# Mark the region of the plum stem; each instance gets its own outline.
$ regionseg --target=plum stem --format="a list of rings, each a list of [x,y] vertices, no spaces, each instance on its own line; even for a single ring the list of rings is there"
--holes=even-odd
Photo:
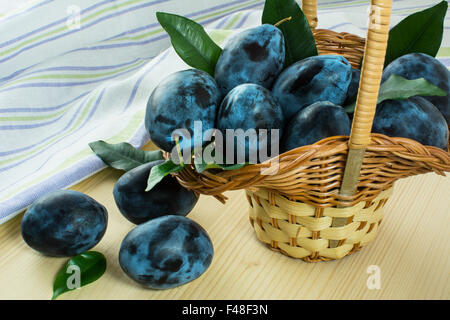
[[[274,24],[275,27],[277,27],[281,24],[287,21],[289,21],[293,18],[292,17],[289,17],[285,18]]]

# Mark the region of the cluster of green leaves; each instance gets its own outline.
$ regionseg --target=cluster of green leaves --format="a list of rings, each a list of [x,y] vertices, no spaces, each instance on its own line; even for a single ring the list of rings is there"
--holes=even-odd
[[[146,151],[135,148],[131,144],[123,142],[116,144],[110,144],[104,141],[101,140],[89,143],[91,149],[106,165],[119,170],[128,171],[142,164],[159,160],[164,160],[161,150],[150,151]],[[176,164],[171,158],[151,168],[149,176],[146,191],[149,191],[166,176],[171,173],[175,173],[184,169],[185,164],[181,162]],[[206,162],[203,157],[204,149],[213,147],[213,142],[202,148],[202,157],[193,162],[197,172],[201,173],[206,170],[212,169],[231,170],[239,169],[249,163],[239,164],[224,164],[213,162]],[[214,156],[214,149],[212,153]]]

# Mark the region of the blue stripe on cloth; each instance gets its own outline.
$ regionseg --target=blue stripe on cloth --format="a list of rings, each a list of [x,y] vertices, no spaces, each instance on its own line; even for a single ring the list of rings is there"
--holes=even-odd
[[[250,12],[247,12],[238,24],[234,27],[233,28],[233,29],[237,29],[243,26],[249,17],[252,13],[252,11],[248,11]]]
[[[30,108],[31,107],[26,108],[24,107],[4,108],[0,108],[0,113],[22,112],[31,112],[29,111],[36,112],[43,112],[54,111],[59,109],[83,97],[89,93],[89,91],[88,91],[75,98],[56,106],[52,107],[40,107],[34,108],[36,107]]]
[[[46,142],[50,139],[60,135],[66,131],[71,125],[75,120],[80,111],[84,105],[84,102],[87,102],[87,96],[80,104],[78,108],[72,117],[69,122],[63,129],[58,131],[59,132],[54,133],[47,137]],[[13,168],[28,160],[29,160],[47,150],[48,148],[52,146],[64,137],[64,135],[62,138],[58,140],[54,143],[35,154],[23,160],[18,161],[8,166],[4,167],[0,167],[0,172],[5,171],[8,169]],[[0,192],[5,191],[8,187],[4,189],[0,189]]]
[[[19,165],[24,162],[34,158],[50,148],[56,144],[61,140],[76,133],[82,128],[84,127],[87,122],[88,119],[86,119],[81,126],[69,134],[64,135],[59,139],[52,143],[33,155],[6,167],[0,167],[0,172],[4,171],[8,169],[13,168]],[[87,104],[82,104],[78,109],[64,129],[59,132],[60,133],[64,132],[65,131],[69,128],[76,118],[76,116],[80,113],[79,111],[84,108]],[[94,109],[96,109],[98,106],[102,97],[103,97],[104,89],[103,90],[100,95],[97,99]],[[52,155],[49,155],[47,161],[51,159]],[[55,134],[51,136],[51,138],[56,136],[59,134]],[[45,164],[45,161],[41,167]],[[69,147],[71,146],[66,146]]]
[[[229,15],[225,17],[221,20],[222,21],[215,26],[218,30],[219,29],[225,25],[225,23],[229,21],[233,15]]]
[[[236,4],[239,4],[243,2],[242,0],[236,0],[238,1],[233,1],[219,5],[206,9],[202,9],[202,10],[187,14],[185,16],[191,19],[199,15],[207,13],[210,13],[216,10],[226,8]],[[129,30],[116,35],[104,40],[105,41],[107,41],[122,37],[128,35],[134,34],[138,32],[150,29],[154,27],[159,26],[159,23],[153,23],[148,25],[147,25]],[[229,15],[231,13],[226,13],[225,15],[221,16],[221,17]],[[220,16],[219,18],[215,18],[215,20],[220,19]],[[200,23],[205,24],[205,21]],[[241,10],[243,9],[238,9]]]
[[[152,38],[147,40],[131,42],[120,43],[114,44],[98,45],[90,47],[87,47],[76,49],[70,52],[84,51],[95,50],[100,50],[116,48],[120,48],[136,46],[140,46],[156,42],[157,41],[168,38],[169,37],[167,34],[163,34],[163,35]],[[255,4],[244,8],[247,9],[252,8],[263,5],[263,2]],[[204,24],[217,20],[217,18],[212,18],[214,19],[207,20],[202,23],[206,23]],[[237,12],[243,9],[238,9],[240,10],[236,10],[236,13]]]
[[[149,68],[137,81],[133,89],[132,93],[124,110],[125,111],[131,104],[134,98],[138,88],[143,79],[150,71],[167,57],[169,51],[166,51],[161,57],[151,62],[151,66]],[[78,115],[83,106],[87,103],[88,97],[86,97],[81,103],[79,108],[74,114],[74,115],[67,125],[62,130],[43,139],[39,142],[27,147],[20,149],[20,152],[28,150],[53,138],[63,133],[68,129],[75,119],[76,115]],[[103,95],[105,89],[104,88],[98,100],[95,109],[96,109],[100,100]],[[5,155],[9,155],[14,153],[10,151],[8,152],[0,153],[0,156]],[[55,142],[42,151],[44,151],[53,145],[58,142]],[[29,157],[25,161],[30,159],[33,157]],[[3,171],[1,167],[0,172]],[[76,130],[79,130],[82,126],[81,127]]]
[[[36,43],[25,47],[12,54],[5,58],[0,59],[0,63],[7,61],[15,57],[24,52],[41,45],[67,36],[87,29],[99,23],[115,17],[117,17],[127,13],[147,7],[155,5],[160,3],[170,1],[168,0],[156,0],[150,3],[146,3],[136,6],[114,13],[113,13],[89,23],[82,26],[78,29],[74,29],[65,33],[59,35]]]
[[[340,27],[347,25],[351,25],[353,23],[347,22],[343,22],[332,26],[326,29],[333,30]]]
[[[8,76],[6,76],[2,78],[0,78],[0,85],[3,82],[8,81],[16,77],[26,71],[34,67],[40,63],[35,63],[37,64],[32,65],[16,71],[12,73]]]
[[[86,158],[63,171],[25,190],[21,193],[10,200],[0,203],[0,224],[5,222],[23,210],[27,205],[23,203],[30,204],[48,192],[47,190],[56,190],[69,187],[81,181],[106,167],[106,165],[96,155],[92,155]],[[149,138],[143,125],[141,125],[129,142],[131,144],[136,148],[140,148],[147,142]]]
[[[100,79],[88,81],[80,82],[47,82],[27,83],[19,85],[8,87],[0,90],[0,93],[23,88],[34,88],[55,87],[53,88],[68,87],[79,86],[97,83],[102,82],[106,80],[112,79],[131,72],[136,70],[142,68],[142,65],[138,65],[138,66],[111,76]]]
[[[142,58],[138,58],[131,61],[115,65],[101,66],[66,66],[54,67],[43,69],[36,70],[29,73],[23,74],[22,77],[18,77],[18,74],[14,74],[10,76],[3,78],[6,83],[11,79],[17,80],[30,75],[41,73],[49,71],[96,71],[107,70],[127,66],[137,62],[141,60],[149,60]],[[21,70],[21,73],[25,72],[27,70]],[[29,67],[28,70],[33,67]],[[0,86],[1,88],[4,84]],[[1,84],[1,78],[0,81]]]
[[[136,82],[129,99],[123,111],[129,108],[133,101],[135,97],[137,91],[142,81],[148,73],[162,61],[166,58],[169,52],[167,51],[155,60],[151,62],[151,66],[146,71]],[[0,152],[0,156],[4,156],[28,150],[45,142],[61,133],[66,130],[69,126],[69,125],[58,133],[46,137],[38,142],[33,144],[26,147],[21,148],[4,152]],[[89,93],[87,92],[78,97],[63,104],[52,108],[52,110],[60,108],[74,102],[82,97],[86,96]],[[69,124],[73,121],[73,117],[71,121]],[[79,113],[79,109],[76,113]]]
[[[58,25],[58,24],[62,24],[67,22],[67,17],[63,17],[65,18],[58,20],[46,25],[17,37],[9,40],[2,43],[0,43],[0,48],[2,48],[9,45],[21,40],[25,39],[30,36]],[[104,0],[89,7],[81,11],[80,14],[84,14],[93,10],[99,7],[104,4],[110,3],[116,1],[114,0]]]
[[[56,0],[44,0],[30,7],[27,7],[18,12],[14,14],[8,15],[4,17],[0,17],[0,23],[4,23],[3,22],[31,12],[40,7],[55,1]]]
[[[161,55],[159,59],[155,60],[154,64],[140,76],[136,82],[136,83],[133,88],[130,96],[127,103],[122,111],[123,112],[124,112],[130,107],[143,80],[153,68],[159,64],[159,62],[160,62],[166,58],[169,52],[170,51],[166,51],[165,53]]]
[[[126,66],[131,65],[141,60],[144,60],[141,58],[137,58],[127,62],[114,65],[96,66],[67,66],[53,67],[44,69],[40,69],[29,73],[24,75],[24,76],[28,76],[34,74],[50,71],[100,71],[105,70],[114,69]]]
[[[3,131],[10,130],[20,130],[33,129],[46,126],[54,123],[61,119],[64,115],[65,114],[63,114],[58,117],[49,121],[35,124],[31,124],[11,125],[4,125],[0,126],[0,130],[5,130]]]

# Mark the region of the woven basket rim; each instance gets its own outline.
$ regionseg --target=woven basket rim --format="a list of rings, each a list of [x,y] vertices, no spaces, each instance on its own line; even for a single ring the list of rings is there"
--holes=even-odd
[[[304,195],[309,190],[299,190],[299,192],[287,192],[285,188],[277,187],[277,177],[288,175],[293,171],[291,167],[307,169],[315,159],[325,159],[320,164],[337,161],[331,157],[341,156],[341,161],[345,162],[345,156],[348,152],[348,136],[339,136],[329,137],[310,145],[300,147],[290,150],[262,163],[248,165],[238,169],[228,171],[219,169],[207,170],[201,173],[197,172],[193,164],[187,165],[182,171],[173,174],[183,186],[201,194],[211,195],[223,202],[227,199],[222,193],[231,190],[266,188],[277,192],[292,200],[299,200],[319,207],[338,206],[352,206],[361,201],[371,201],[382,191],[393,186],[396,180],[421,173],[432,172],[445,176],[445,172],[450,172],[450,153],[434,146],[424,146],[415,140],[399,137],[389,137],[381,134],[373,133],[371,137],[371,142],[366,149],[362,170],[363,176],[365,170],[382,166],[394,168],[394,173],[378,180],[375,185],[366,186],[371,183],[364,180],[359,181],[357,191],[353,196],[346,196],[335,193],[341,183],[327,186],[330,190],[327,192],[323,192],[324,200],[320,201],[320,196],[311,191],[309,196]],[[260,175],[261,170],[267,169],[277,159],[281,168],[276,175]],[[342,175],[341,171],[338,175]]]

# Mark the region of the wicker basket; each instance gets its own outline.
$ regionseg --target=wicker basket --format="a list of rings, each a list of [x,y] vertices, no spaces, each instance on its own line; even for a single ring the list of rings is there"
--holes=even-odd
[[[245,189],[250,206],[249,215],[258,239],[269,245],[271,249],[279,251],[289,256],[311,262],[338,259],[355,252],[374,239],[383,215],[383,207],[392,192],[394,182],[401,178],[429,172],[434,172],[441,175],[450,170],[450,154],[439,148],[423,145],[410,139],[389,137],[379,134],[370,134],[385,56],[392,0],[371,0],[370,23],[366,41],[358,36],[326,30],[316,30],[317,20],[317,6],[314,0],[303,1],[303,8],[314,34],[319,54],[339,54],[347,58],[354,67],[359,68],[364,54],[360,84],[350,137],[338,136],[325,139],[314,144],[291,150],[277,157],[277,167],[273,162],[251,165],[232,171],[205,171],[199,174],[189,165],[175,175],[182,185],[199,193],[214,196],[224,203],[226,198],[222,193],[229,190]],[[275,174],[267,174],[271,170],[277,170]]]

